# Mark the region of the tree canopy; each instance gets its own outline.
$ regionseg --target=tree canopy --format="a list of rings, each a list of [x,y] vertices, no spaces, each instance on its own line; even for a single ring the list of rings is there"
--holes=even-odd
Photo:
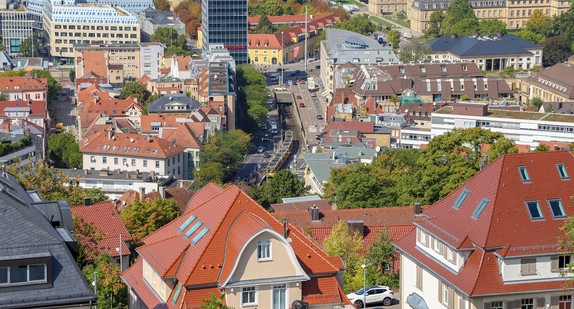
[[[340,220],[338,225],[334,226],[331,233],[324,241],[323,246],[328,254],[332,256],[340,256],[345,264],[346,268],[344,276],[344,283],[345,292],[350,292],[355,290],[358,288],[357,284],[352,283],[357,281],[353,278],[359,274],[362,275],[361,268],[361,264],[363,260],[361,252],[363,248],[362,235],[357,231],[352,232],[349,228],[348,224],[343,220]],[[360,286],[362,287],[362,281]]]
[[[200,154],[201,158],[199,167],[195,172],[196,187],[201,187],[211,182],[222,184],[232,178],[239,171],[239,164],[252,146],[251,143],[251,136],[240,130],[234,130],[227,132],[215,132],[214,135],[210,136],[207,143],[203,145]]]
[[[256,28],[255,32],[261,34],[272,34],[274,29],[273,30],[273,25],[270,21],[267,16],[263,15],[265,16],[261,16],[257,25]]]
[[[571,46],[566,37],[562,36],[554,36],[556,37],[551,37],[544,41],[542,45],[543,47],[543,59],[542,63],[544,67],[552,66],[558,63],[564,62],[572,54],[572,50]]]
[[[249,189],[248,194],[262,206],[266,208],[270,207],[271,204],[277,203],[281,203],[282,198],[295,197],[303,196],[309,192],[310,187],[305,185],[304,181],[298,180],[297,176],[287,169],[283,169],[276,173],[274,177],[268,180],[268,182],[264,183],[260,186],[254,186]]]
[[[93,222],[84,221],[83,217],[74,215],[73,218],[73,223],[74,231],[73,235],[77,242],[78,254],[76,259],[77,265],[81,268],[85,267],[89,261],[93,260],[99,256],[99,252],[98,248],[101,240],[105,237],[105,235],[100,228],[95,226]]]
[[[119,264],[114,264],[112,258],[109,254],[106,253],[96,259],[93,264],[90,264],[83,268],[82,272],[87,281],[91,283],[95,281],[94,273],[97,273],[97,287],[98,307],[103,308],[123,308],[127,307],[127,288],[121,279],[121,272]]]
[[[425,42],[423,42],[417,39],[413,39],[403,46],[400,55],[400,60],[404,62],[409,62],[413,61],[417,62],[426,60],[432,51],[431,47]]]
[[[142,239],[168,223],[172,221],[180,215],[180,212],[177,203],[174,199],[166,199],[158,198],[151,201],[145,201],[141,202],[137,200],[130,204],[121,212],[120,216],[122,220],[133,239],[134,244],[140,244]]]
[[[75,139],[74,135],[67,133],[60,133],[58,134],[52,134],[49,139],[48,144],[49,150],[48,155],[51,161],[54,163],[55,167],[62,168],[82,168],[82,154],[79,150],[79,146]]]
[[[33,36],[28,37],[28,38],[21,42],[20,47],[20,56],[25,57],[36,57],[40,56],[38,50],[39,47],[42,46],[42,42],[38,39],[37,38],[33,38]]]
[[[186,32],[189,36],[193,38],[197,38],[197,30],[201,24],[201,2],[191,1],[193,0],[187,0],[180,3],[174,10],[174,14],[180,18],[181,22],[186,25]]]
[[[368,14],[360,14],[355,16],[349,20],[340,22],[333,25],[333,28],[341,29],[358,33],[365,35],[369,35],[376,31],[376,26],[369,18]]]
[[[263,123],[264,119],[269,111],[267,102],[269,93],[266,82],[266,78],[262,75],[252,66],[248,64],[244,64],[237,66],[236,72],[238,85],[240,89],[238,96],[239,103],[245,113],[241,114],[242,120],[242,127],[248,132],[253,132],[259,128]]]

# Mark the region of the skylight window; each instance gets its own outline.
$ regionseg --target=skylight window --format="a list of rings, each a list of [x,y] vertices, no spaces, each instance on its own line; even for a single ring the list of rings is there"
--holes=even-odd
[[[194,245],[210,230],[208,226],[204,227],[200,233],[194,237],[192,241],[192,245]]]
[[[565,167],[564,164],[558,164],[556,165],[560,176],[562,180],[569,180],[569,177]]]
[[[519,166],[518,169],[523,182],[530,182],[531,180],[529,176],[528,172],[525,166]]]
[[[466,198],[469,195],[470,191],[465,188],[460,194],[455,202],[452,208],[459,209]]]
[[[549,205],[552,212],[553,217],[556,218],[565,218],[566,216],[565,212],[560,199],[555,199],[557,200],[549,200],[547,201]]]
[[[544,219],[544,217],[541,211],[540,206],[538,201],[527,201],[525,203],[529,212],[530,218],[531,216],[531,220],[540,220]]]
[[[188,227],[196,218],[196,216],[195,215],[191,215],[178,229],[179,234],[180,233]]]
[[[202,221],[198,221],[189,231],[184,234],[184,236],[186,239],[190,237],[195,231],[199,229],[199,228],[203,223]]]
[[[485,198],[483,198],[475,210],[472,215],[472,218],[477,219],[481,214],[489,202],[489,200]]]
[[[118,150],[119,148],[119,146],[115,146],[114,145],[113,150]]]

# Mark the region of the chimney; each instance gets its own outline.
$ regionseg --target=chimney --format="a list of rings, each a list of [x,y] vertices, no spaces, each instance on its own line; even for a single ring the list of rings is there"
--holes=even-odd
[[[88,169],[84,169],[84,174],[87,175],[89,174],[89,170]]]
[[[83,199],[84,203],[84,207],[85,205],[86,207],[91,206],[91,198],[89,197],[84,197]]]
[[[455,33],[451,34],[451,38],[454,39],[458,38],[457,37],[457,35],[458,34]]]
[[[314,205],[310,208],[311,216],[313,222],[317,222],[320,221],[320,215],[319,208]]]
[[[111,139],[113,134],[111,128],[108,132],[108,140],[110,140]]]
[[[140,202],[144,202],[145,196],[145,189],[144,187],[140,187],[139,190],[139,200]]]
[[[166,188],[163,186],[162,185],[159,189],[159,192],[162,199],[165,199],[166,197]]]
[[[422,214],[422,212],[421,203],[414,203],[414,210],[415,216],[418,216]]]
[[[287,219],[283,219],[283,237],[286,239],[288,239],[287,224]]]

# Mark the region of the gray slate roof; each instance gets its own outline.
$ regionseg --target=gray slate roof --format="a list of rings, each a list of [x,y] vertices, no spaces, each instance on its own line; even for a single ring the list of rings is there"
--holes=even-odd
[[[514,35],[510,34],[506,34],[500,37],[495,35],[488,37],[491,39],[484,39],[484,35],[474,38],[470,36],[460,36],[456,37],[450,36],[441,37],[427,42],[434,52],[449,51],[462,57],[467,56],[498,55],[530,55],[533,53],[527,50],[527,48],[540,48],[541,47]]]
[[[167,94],[162,96],[148,105],[148,113],[171,113],[169,112],[185,113],[190,112],[196,110],[202,106],[198,101],[189,97],[185,94]],[[168,106],[177,103],[183,104],[187,107],[183,110],[181,109],[171,110],[167,108]]]
[[[1,288],[0,293],[0,308],[10,308],[53,307],[81,305],[85,306],[96,301],[96,297],[80,271],[63,238],[51,224],[45,215],[52,210],[63,210],[60,206],[54,208],[52,204],[61,205],[69,211],[69,205],[64,202],[42,202],[42,205],[34,206],[32,199],[28,193],[18,184],[14,177],[8,174],[0,174],[0,185],[4,190],[0,191],[0,229],[2,233],[0,237],[0,265],[7,260],[14,260],[42,256],[51,256],[51,271],[48,275],[48,284],[30,285],[24,285],[12,288]],[[59,217],[66,216],[63,211]],[[66,228],[60,226],[60,230]]]

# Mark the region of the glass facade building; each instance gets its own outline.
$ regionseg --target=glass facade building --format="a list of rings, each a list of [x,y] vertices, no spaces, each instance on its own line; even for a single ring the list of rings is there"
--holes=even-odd
[[[248,63],[247,39],[248,31],[248,0],[202,0],[202,20],[203,50],[206,51],[210,43],[222,43],[234,59],[236,64]]]

